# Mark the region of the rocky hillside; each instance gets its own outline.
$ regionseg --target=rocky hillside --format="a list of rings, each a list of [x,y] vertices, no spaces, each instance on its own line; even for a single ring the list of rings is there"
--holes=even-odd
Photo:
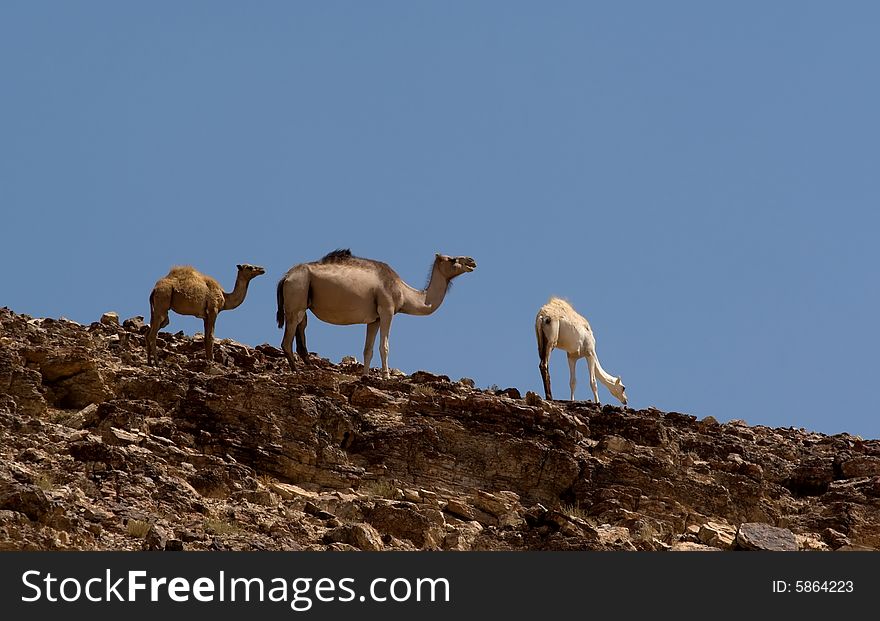
[[[62,319],[33,319],[0,309],[0,549],[445,549],[584,549],[651,550],[880,548],[880,441],[701,419],[685,414],[543,400],[531,393],[522,398],[516,389],[488,391],[475,388],[473,382],[425,372],[362,380],[354,359],[336,365],[318,358],[317,365],[291,374],[281,351],[266,344],[253,349],[228,340],[215,344],[216,364],[206,366],[201,339],[160,333],[161,368],[146,368],[142,318],[120,322],[112,313],[87,327]]]

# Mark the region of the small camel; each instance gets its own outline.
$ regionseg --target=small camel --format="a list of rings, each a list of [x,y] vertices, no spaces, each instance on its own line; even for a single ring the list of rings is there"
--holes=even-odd
[[[578,359],[584,357],[587,361],[592,391],[597,405],[599,401],[597,382],[597,377],[623,405],[627,405],[627,397],[620,377],[613,377],[604,370],[600,364],[596,352],[596,341],[590,325],[586,318],[577,313],[567,301],[553,296],[537,313],[535,325],[540,363],[539,367],[543,380],[545,395],[548,400],[552,399],[549,371],[549,361],[551,352],[557,347],[567,352],[570,371],[570,380],[571,400],[574,400],[576,381],[575,367]]]
[[[339,249],[328,254],[318,261],[294,265],[279,282],[277,288],[277,319],[279,328],[285,327],[282,346],[292,371],[295,367],[292,345],[295,335],[297,353],[306,364],[310,364],[305,335],[308,308],[320,320],[337,325],[366,324],[363,375],[368,376],[377,332],[381,333],[380,349],[383,377],[388,378],[390,374],[388,364],[390,326],[394,314],[428,315],[439,309],[453,278],[476,269],[476,262],[470,257],[454,257],[436,254],[427,288],[420,291],[406,284],[390,266],[382,262],[353,256],[349,249]]]
[[[201,273],[191,266],[174,266],[168,274],[156,283],[150,295],[151,318],[149,331],[147,337],[147,351],[148,365],[154,366],[157,362],[156,341],[159,330],[169,324],[168,311],[173,310],[179,314],[195,316],[204,319],[206,360],[213,361],[213,338],[215,321],[220,311],[233,309],[239,306],[245,298],[250,280],[265,273],[264,268],[247,264],[239,264],[234,290],[230,293],[224,292],[217,280]]]

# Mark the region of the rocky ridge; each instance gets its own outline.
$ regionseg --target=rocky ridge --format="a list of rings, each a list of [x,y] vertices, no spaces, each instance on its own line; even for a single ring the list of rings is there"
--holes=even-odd
[[[775,429],[651,409],[639,410],[581,402],[547,402],[531,392],[522,397],[516,389],[480,390],[471,381],[420,371],[408,376],[360,378],[360,365],[350,358],[337,365],[318,357],[316,365],[291,374],[281,351],[267,344],[252,348],[226,339],[215,343],[215,365],[206,365],[201,338],[160,332],[160,368],[146,367],[143,318],[120,321],[112,312],[87,327],[64,319],[35,319],[3,308],[0,312],[0,549],[471,550],[551,549],[556,550],[851,550],[880,548],[880,442],[843,434],[832,436],[795,429]]]

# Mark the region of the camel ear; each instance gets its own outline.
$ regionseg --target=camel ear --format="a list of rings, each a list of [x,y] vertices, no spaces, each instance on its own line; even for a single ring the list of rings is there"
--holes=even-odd
[[[621,385],[621,378],[618,376],[615,381],[617,385]]]
[[[441,256],[441,254],[439,253],[435,253],[435,259],[439,259]]]
[[[243,265],[242,264],[238,264],[236,268],[240,270],[243,269]]]

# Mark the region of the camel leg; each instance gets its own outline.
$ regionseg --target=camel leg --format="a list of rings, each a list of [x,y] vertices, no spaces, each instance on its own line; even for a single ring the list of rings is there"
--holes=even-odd
[[[150,299],[151,314],[150,323],[150,328],[146,337],[147,363],[150,367],[158,365],[157,346],[157,335],[160,329],[168,325],[169,321],[168,313],[171,305],[171,291],[161,287],[157,287],[151,294]]]
[[[362,376],[369,376],[370,366],[374,349],[374,345],[380,324],[379,320],[374,321],[374,322],[367,324],[365,344],[363,354],[364,359]]]
[[[548,401],[553,399],[551,389],[550,379],[548,366],[546,362],[542,361],[539,365],[544,387],[545,397]]]
[[[295,336],[296,347],[297,353],[304,363],[311,364],[308,349],[306,343],[305,331],[307,324],[307,313],[303,311],[299,314],[302,318],[296,327]]]
[[[559,327],[557,322],[552,322],[538,328],[542,331],[539,334],[539,351],[540,357],[539,368],[543,381],[545,396],[546,400],[553,400],[549,370],[549,363],[551,354],[558,342],[558,331]]]
[[[278,317],[283,317],[285,331],[282,341],[282,348],[287,358],[291,371],[296,372],[296,362],[293,352],[293,345],[295,339],[297,352],[301,360],[306,364],[310,362],[305,340],[306,316],[309,305],[309,293],[310,289],[308,272],[303,269],[290,271],[279,283],[278,292]]]
[[[287,320],[285,324],[285,328],[281,346],[288,361],[291,371],[295,372],[296,368],[292,348],[296,326],[292,321]]]
[[[213,351],[214,329],[217,315],[207,315],[204,320],[204,331],[206,359],[209,363],[213,361]]]
[[[597,382],[596,375],[596,371],[595,362],[593,358],[587,355],[587,363],[589,372],[589,376],[591,388],[594,396],[595,401],[598,405],[600,403],[599,399]]]
[[[570,400],[574,401],[575,390],[577,385],[576,376],[576,364],[578,359],[577,355],[569,353],[568,355],[568,359],[570,374]]]
[[[296,362],[293,353],[293,346],[294,338],[300,328],[300,325],[305,323],[305,310],[288,313],[285,318],[285,329],[282,341],[282,348],[288,361],[291,371],[296,373]],[[301,338],[297,339],[297,346],[298,352],[303,362],[308,363],[308,353],[304,346],[305,337],[304,332],[305,327],[303,324]],[[300,348],[305,349],[305,357],[300,349]]]
[[[382,374],[385,379],[390,378],[390,370],[388,365],[389,343],[389,337],[391,322],[393,315],[393,311],[379,309],[380,352],[382,364]]]
[[[150,322],[150,328],[146,338],[147,346],[147,364],[150,366],[156,366],[158,362],[157,357],[157,335],[160,328],[160,321],[157,317],[153,316]]]

